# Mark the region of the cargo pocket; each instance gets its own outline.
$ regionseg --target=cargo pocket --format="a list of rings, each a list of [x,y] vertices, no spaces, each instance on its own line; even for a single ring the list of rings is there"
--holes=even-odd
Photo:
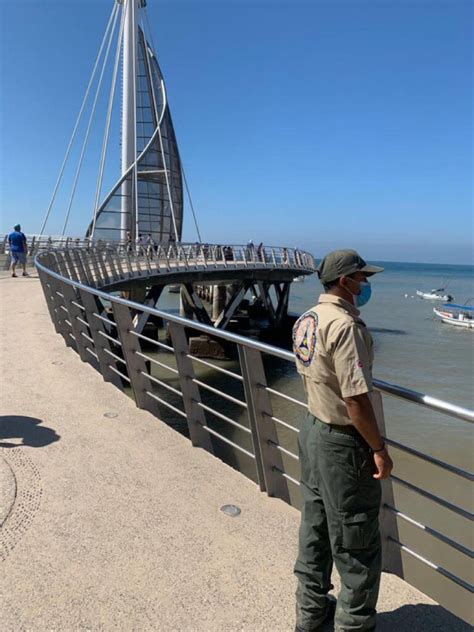
[[[371,546],[378,531],[378,513],[372,512],[368,513],[362,512],[355,514],[344,514],[342,528],[342,546],[347,550],[365,549]]]

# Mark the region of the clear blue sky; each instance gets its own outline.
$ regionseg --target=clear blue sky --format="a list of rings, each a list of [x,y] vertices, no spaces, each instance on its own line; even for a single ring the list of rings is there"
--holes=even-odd
[[[462,263],[472,263],[472,3],[468,1],[399,1],[301,2],[297,0],[201,2],[147,0],[158,55],[165,75],[177,136],[205,241],[248,241],[305,247],[318,256],[331,248],[354,246],[369,259]],[[71,0],[1,1],[1,230],[20,220],[26,232],[37,232],[50,197],[112,5],[112,0],[81,1]],[[85,163],[85,182],[79,189],[70,231],[81,235],[91,217],[98,156]],[[48,228],[54,234],[60,230],[64,201]],[[185,238],[196,239],[187,214]],[[102,140],[97,132],[96,150]]]

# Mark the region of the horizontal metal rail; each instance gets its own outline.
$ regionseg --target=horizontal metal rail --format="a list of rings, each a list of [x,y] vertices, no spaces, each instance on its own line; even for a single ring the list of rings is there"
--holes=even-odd
[[[123,379],[124,379],[128,382],[131,383],[131,381],[129,377],[125,375],[110,364],[107,364],[108,368],[118,375]]]
[[[299,433],[299,430],[293,426],[292,426],[286,422],[272,415],[266,414],[268,413],[263,412],[264,415],[275,422],[293,431],[294,432]]]
[[[273,446],[274,447],[279,451],[285,454],[298,461],[299,461],[299,456],[291,451],[284,448],[279,444],[269,439],[267,442],[268,444]]]
[[[157,346],[166,350],[174,353],[174,348],[161,342],[148,337],[133,330],[132,329],[129,333],[137,337]]]
[[[192,381],[196,384],[211,392],[212,392],[224,398],[229,401],[238,405],[245,409],[249,408],[246,403],[223,392],[193,377]]]
[[[460,586],[472,593],[474,592],[474,586],[438,565],[428,560],[419,554],[409,548],[394,538],[388,535],[388,540],[399,547],[411,556],[417,559],[423,563],[455,583]]]
[[[146,390],[145,393],[152,398],[157,401],[161,404],[178,414],[182,417],[186,419],[187,417],[186,413],[172,405],[167,402],[153,393],[149,391]]]
[[[190,354],[185,355],[193,361],[198,363],[214,369],[235,379],[239,381],[243,382],[243,377],[236,373],[223,368],[197,357]]]
[[[96,318],[99,319],[104,322],[108,324],[112,325],[117,328],[117,324],[112,320],[106,317],[104,317],[94,312],[93,313],[92,315]]]
[[[204,410],[212,414],[218,418],[232,425],[249,434],[251,434],[251,430],[245,426],[233,420],[227,416],[204,404],[200,402],[193,400],[195,404]]]
[[[122,342],[119,340],[109,335],[104,332],[100,331],[96,332],[101,336],[107,339],[114,344],[118,346],[122,346]]]
[[[139,356],[146,360],[151,362],[177,375],[179,375],[179,371],[178,370],[163,363],[141,352],[137,351],[135,353]]]
[[[395,448],[435,465],[470,481],[474,481],[474,474],[455,466],[445,462],[400,443],[392,439],[384,437],[384,441],[389,445]]]
[[[84,333],[86,332],[81,332],[81,336],[82,336],[86,339],[93,344],[94,344],[94,342],[93,338],[92,338],[86,334]]]
[[[117,361],[122,363],[125,365],[127,365],[126,360],[115,354],[108,349],[107,348],[103,348],[103,351],[113,358]]]
[[[474,514],[429,492],[420,488],[417,486],[402,479],[397,476],[392,474],[389,479],[400,485],[424,497],[449,510],[459,515],[472,521],[474,517]]]
[[[306,409],[308,409],[308,405],[304,402],[303,402],[285,394],[275,390],[267,386],[261,384],[257,384],[259,388],[263,388],[268,392],[279,397],[296,404]]]
[[[273,465],[272,470],[279,473],[282,477],[296,485],[298,487],[300,487],[300,482],[294,478],[289,475],[285,472],[279,468]]]
[[[143,371],[140,371],[141,376],[142,375],[154,383],[168,390],[181,397],[182,399],[182,392],[149,374]]]
[[[233,442],[219,433],[208,426],[201,425],[202,429],[223,441],[225,443],[231,446],[250,457],[250,458],[255,459],[255,455],[245,449],[241,446]]]
[[[453,540],[440,532],[428,526],[423,524],[386,503],[384,503],[383,507],[398,517],[412,525],[424,531],[430,535],[471,558],[474,558],[474,551]]]

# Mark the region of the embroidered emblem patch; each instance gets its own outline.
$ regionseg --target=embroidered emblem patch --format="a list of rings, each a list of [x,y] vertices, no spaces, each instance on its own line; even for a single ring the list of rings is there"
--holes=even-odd
[[[316,346],[316,332],[318,324],[318,318],[316,314],[312,312],[310,312],[298,320],[293,330],[293,346],[294,352],[297,358],[304,366],[308,366],[311,364]]]

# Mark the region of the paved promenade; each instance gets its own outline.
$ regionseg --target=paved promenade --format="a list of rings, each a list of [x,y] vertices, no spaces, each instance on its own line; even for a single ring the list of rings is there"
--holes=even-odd
[[[3,271],[0,280],[2,377],[0,427],[0,631],[99,631],[293,632],[295,582],[291,571],[295,556],[299,515],[296,510],[259,492],[251,481],[202,450],[192,448],[190,442],[135,405],[78,357],[53,330],[37,277],[10,279]],[[469,629],[429,599],[395,577],[384,575],[379,606],[380,631],[455,632]],[[219,508],[228,502],[239,506],[243,512],[236,519],[223,514]]]

